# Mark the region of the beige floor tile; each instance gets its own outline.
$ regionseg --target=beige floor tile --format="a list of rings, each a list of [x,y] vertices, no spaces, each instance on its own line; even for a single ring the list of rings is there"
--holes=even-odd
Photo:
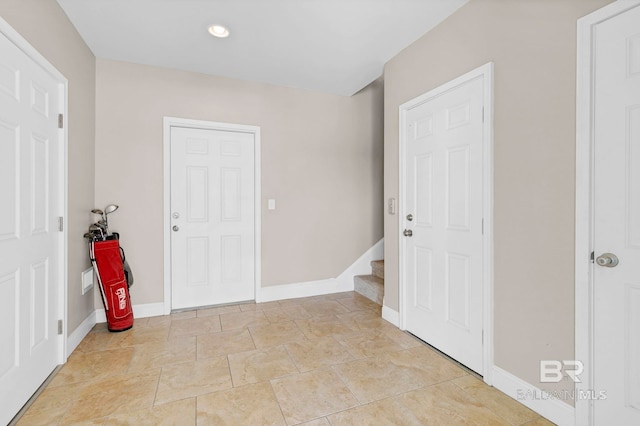
[[[555,426],[555,424],[546,419],[542,417],[538,417],[538,418],[534,420],[523,425],[521,426]]]
[[[425,385],[430,385],[469,375],[466,371],[433,350],[425,346],[421,346],[406,350],[390,352],[385,353],[379,356],[393,363],[399,367],[407,369],[414,375],[420,378]]]
[[[298,424],[298,426],[331,426],[329,422],[326,417],[321,417],[323,418],[316,419],[306,422]]]
[[[263,310],[266,309],[276,308],[280,306],[278,301],[270,301],[272,302],[255,303],[251,303],[243,304],[239,305],[241,311]]]
[[[338,343],[332,336],[320,338],[288,343],[285,346],[292,358],[294,362],[300,371],[307,371],[353,360],[354,358],[347,350],[344,346]]]
[[[484,382],[470,375],[453,380],[453,383],[461,388],[496,414],[511,424],[518,425],[526,423],[538,419],[539,415],[498,390],[485,384]]]
[[[334,300],[344,306],[350,311],[370,310],[374,311],[378,311],[380,306],[376,303],[365,297],[356,294],[355,296],[346,298],[339,298]]]
[[[423,423],[445,425],[467,425],[471,424],[484,425],[508,425],[508,423],[457,386],[451,382],[445,382],[407,393],[400,397],[400,401]]]
[[[127,347],[127,348],[108,350],[96,352],[82,353],[74,353],[69,357],[67,362],[48,385],[52,387],[98,379],[126,372],[128,368],[134,352],[134,347]]]
[[[163,315],[161,316],[149,317],[147,322],[145,326],[170,326],[172,320],[172,316],[170,315]]]
[[[337,374],[330,370],[316,370],[309,372],[272,380],[271,383],[288,425],[292,425],[311,420],[353,407],[358,404],[356,399],[345,385],[341,381]]]
[[[237,387],[269,380],[275,378],[297,373],[298,370],[283,346],[278,346],[269,348],[237,353],[228,355],[229,363],[234,387]]]
[[[200,309],[197,310],[197,317],[204,317],[218,315],[225,313],[240,312],[240,305],[229,305],[227,306],[223,306]]]
[[[107,348],[111,340],[115,333],[109,332],[106,328],[99,327],[96,325],[91,332],[86,335],[85,337],[75,349],[74,353],[82,353],[98,351],[105,350],[103,349]]]
[[[186,311],[178,312],[170,314],[171,320],[187,319],[194,318],[197,316],[197,310],[190,310]]]
[[[376,312],[372,310],[362,310],[358,311],[335,315],[339,318],[339,319],[349,325],[350,328],[355,329],[368,329],[383,328],[389,326],[389,323],[385,320]]]
[[[208,316],[208,317],[181,319],[172,321],[169,336],[171,338],[182,336],[194,336],[212,333],[221,331],[220,320],[218,316]]]
[[[220,390],[231,388],[232,384],[227,359],[226,357],[221,356],[181,364],[177,364],[163,367],[160,377],[155,403],[160,404],[181,399],[200,395]]]
[[[505,395],[490,387],[416,338],[381,319],[381,308],[354,292],[349,292],[258,304],[241,304],[206,308],[150,318],[136,319],[133,329],[122,333],[109,333],[104,323],[96,325],[18,423],[22,425],[88,425],[225,424],[280,424],[318,426],[338,425],[493,424],[548,426],[552,424]]]
[[[228,390],[202,395],[197,398],[197,425],[286,425],[285,421],[269,382],[262,382]]]
[[[306,319],[312,316],[306,311],[302,305],[292,305],[290,306],[281,306],[273,308],[265,309],[263,310],[265,315],[268,319],[270,323],[283,322],[291,321],[299,319]]]
[[[253,326],[268,325],[269,322],[262,310],[254,310],[256,311],[251,311],[221,314],[220,319],[223,331],[225,331]]]
[[[349,292],[332,293],[324,295],[322,296],[327,300],[334,300],[351,298],[362,297],[361,295],[353,291],[347,291]]]
[[[129,366],[129,372],[140,370],[162,367],[168,365],[182,363],[196,360],[196,336],[186,336],[173,339],[163,342],[152,342],[147,344],[135,346],[134,353]]]
[[[423,347],[426,345],[414,336],[406,332],[400,330],[387,322],[387,326],[381,328],[382,333],[393,340],[405,349],[416,347]]]
[[[300,306],[305,302],[304,298],[296,298],[294,299],[286,299],[278,301],[278,303],[280,307],[285,307]]]
[[[337,334],[353,332],[354,330],[334,316],[326,316],[324,317],[316,317],[300,320],[296,320],[295,322],[305,335],[309,339],[325,337],[335,334]]]
[[[335,301],[331,300],[325,300],[323,301],[318,301],[306,302],[302,305],[308,313],[312,316],[324,316],[340,314],[350,312],[347,308],[341,304]]]
[[[352,355],[357,358],[363,358],[386,352],[402,350],[404,347],[394,340],[386,335],[383,331],[376,329],[357,331],[336,336],[336,339],[347,348]]]
[[[222,355],[226,355],[255,349],[254,343],[248,329],[238,329],[236,330],[226,331],[215,333],[197,336],[197,358],[202,359]]]
[[[113,336],[108,345],[109,348],[121,348],[143,344],[147,344],[151,342],[162,342],[167,341],[169,329],[163,325],[150,327],[148,326],[144,327],[132,328],[128,330],[116,333],[113,333]]]
[[[304,340],[307,338],[293,321],[287,322],[280,322],[272,324],[254,327],[248,327],[256,347],[257,348],[264,348],[279,345],[293,341]]]
[[[141,410],[132,411],[130,412],[108,417],[105,421],[105,425],[132,426],[163,426],[192,425],[196,424],[196,398],[188,398],[164,404]]]
[[[369,404],[360,406],[328,416],[331,426],[373,425],[378,426],[419,426],[432,423],[424,423],[417,419],[415,415],[402,404],[399,398],[396,397],[374,402]]]
[[[397,395],[423,387],[425,383],[409,369],[401,367],[380,356],[378,356],[336,365],[332,367],[342,380],[356,397],[360,403],[366,403]]]
[[[36,425],[57,424],[68,409],[75,401],[87,384],[86,383],[79,383],[54,387],[46,387],[29,408],[17,424],[20,425]]]
[[[69,424],[107,416],[152,407],[157,387],[160,369],[137,372],[138,373],[116,375],[103,379],[90,382],[83,388],[74,402],[64,415],[61,424]]]

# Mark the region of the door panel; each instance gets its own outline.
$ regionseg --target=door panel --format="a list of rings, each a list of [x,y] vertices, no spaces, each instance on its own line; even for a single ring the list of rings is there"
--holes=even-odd
[[[60,252],[58,248],[63,235],[56,230],[56,217],[62,210],[59,201],[60,188],[58,162],[62,148],[57,124],[60,91],[59,82],[2,35],[0,39],[0,196],[3,204],[0,213],[0,318],[0,423],[7,423],[38,388],[57,365],[60,341],[57,333],[59,273]]]
[[[178,229],[171,232],[172,274],[172,308],[175,309],[251,300],[255,299],[255,285],[254,154],[254,135],[249,133],[190,128],[171,127],[171,224]]]
[[[405,170],[405,212],[413,216],[411,220],[403,218],[405,228],[412,230],[412,236],[403,239],[405,258],[404,268],[406,278],[405,323],[407,330],[476,371],[482,373],[483,354],[482,337],[483,311],[483,244],[482,225],[483,203],[483,77],[477,77],[442,93],[407,111],[404,122]]]
[[[595,101],[594,118],[595,122],[594,247],[596,257],[608,252],[615,253],[620,263],[614,267],[594,265],[594,339],[595,351],[594,390],[606,392],[607,398],[594,403],[595,424],[640,424],[640,369],[637,364],[640,359],[640,74],[638,66],[640,59],[640,6],[597,25],[595,41]]]

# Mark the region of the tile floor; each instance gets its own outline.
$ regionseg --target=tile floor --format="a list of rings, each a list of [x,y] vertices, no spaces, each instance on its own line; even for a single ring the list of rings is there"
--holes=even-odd
[[[103,323],[95,327],[18,422],[23,425],[303,425],[552,425],[548,421],[478,379],[417,340],[381,319],[380,307],[356,293],[352,292],[258,304],[245,304],[198,310],[136,320],[134,328],[123,333],[109,333]]]

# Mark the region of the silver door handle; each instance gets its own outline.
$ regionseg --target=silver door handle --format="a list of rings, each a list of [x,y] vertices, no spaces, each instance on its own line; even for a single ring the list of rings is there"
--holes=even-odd
[[[405,229],[403,233],[403,235],[407,237],[411,237],[413,235],[412,230],[408,229]]]
[[[179,231],[179,227],[176,225],[175,224],[172,228],[173,231],[175,232]]]
[[[615,254],[609,253],[603,253],[603,254],[597,257],[596,259],[596,263],[600,266],[607,267],[611,268],[617,266],[619,262],[619,260]]]

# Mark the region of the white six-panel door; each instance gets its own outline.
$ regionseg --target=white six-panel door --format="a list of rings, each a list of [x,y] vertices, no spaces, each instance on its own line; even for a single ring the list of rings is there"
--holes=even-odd
[[[253,133],[181,127],[171,127],[170,137],[171,161],[171,308],[176,309],[251,300],[255,299],[255,236],[254,187],[255,139]]]
[[[60,314],[58,308],[60,246],[62,234],[58,232],[56,219],[63,209],[60,203],[59,158],[63,145],[59,138],[58,117],[60,110],[60,83],[4,36],[0,35],[0,311],[0,423],[5,424],[10,420],[58,364],[59,344],[57,321]]]
[[[640,425],[640,5],[631,10],[600,23],[596,28],[595,47],[595,92],[594,127],[595,131],[594,194],[594,247],[596,260],[604,261],[606,253],[612,253],[620,260],[616,267],[594,263],[594,356],[593,388],[597,393],[606,392],[606,398],[594,402],[594,424]]]
[[[404,304],[405,328],[412,333],[479,373],[483,373],[483,129],[484,77],[481,76],[454,86],[408,109],[403,118],[404,173],[403,212],[405,216],[400,218],[406,234],[401,236],[404,256]]]

